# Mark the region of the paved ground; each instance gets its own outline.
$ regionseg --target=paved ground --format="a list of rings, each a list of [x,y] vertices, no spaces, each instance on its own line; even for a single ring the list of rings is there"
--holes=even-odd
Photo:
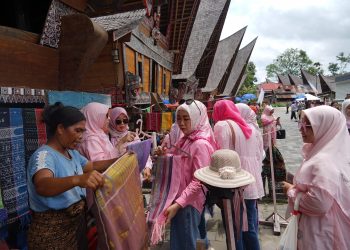
[[[290,114],[285,114],[285,108],[276,108],[275,113],[278,118],[279,115],[282,126],[286,131],[286,139],[282,140],[278,140],[277,145],[285,159],[287,170],[294,174],[296,170],[299,166],[302,160],[301,152],[302,140],[297,126],[297,122],[290,120]],[[225,234],[222,225],[221,216],[218,208],[217,207],[213,218],[207,217],[207,223],[208,237],[213,248],[217,250],[226,250]],[[263,250],[275,250],[281,236],[274,235],[272,226],[260,225],[259,228],[259,233],[261,248]],[[263,221],[274,211],[273,204],[262,200],[259,205],[259,220]],[[166,238],[164,242],[152,248],[152,250],[164,250],[169,249],[169,232],[167,229]],[[277,205],[277,210],[280,215],[284,216],[286,211],[287,203],[283,202],[278,204]],[[281,231],[282,233],[285,227],[281,227]]]

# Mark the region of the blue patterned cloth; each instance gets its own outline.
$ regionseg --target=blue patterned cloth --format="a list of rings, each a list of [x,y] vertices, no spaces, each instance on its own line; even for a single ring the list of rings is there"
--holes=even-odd
[[[0,184],[4,206],[8,214],[7,224],[9,224],[19,220],[22,226],[29,224],[29,210],[25,163],[24,140],[23,128],[22,109],[18,108],[0,108]]]

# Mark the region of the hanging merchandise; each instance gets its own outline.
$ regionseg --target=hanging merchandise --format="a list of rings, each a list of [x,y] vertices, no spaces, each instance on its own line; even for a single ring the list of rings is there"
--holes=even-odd
[[[172,118],[172,113],[170,112],[166,112],[162,113],[161,132],[162,131],[170,131],[173,121]]]
[[[157,160],[152,170],[155,172],[155,178],[153,181],[149,211],[147,218],[147,222],[151,229],[150,236],[152,245],[156,244],[162,240],[162,235],[164,234],[166,218],[164,215],[165,210],[172,204],[175,199],[178,192],[181,180],[181,164],[178,163],[182,156],[160,156]]]
[[[150,139],[142,141],[138,141],[128,144],[127,149],[127,151],[130,151],[136,153],[138,161],[139,172],[141,173],[145,167],[146,165],[146,163],[150,155],[151,150],[152,140]]]
[[[98,208],[97,224],[102,225],[102,233],[99,237],[99,249],[144,249],[147,242],[147,233],[143,202],[140,183],[140,177],[138,167],[137,155],[132,153],[127,153],[110,166],[103,174],[105,181],[104,186],[96,191],[95,202]]]
[[[26,226],[29,222],[29,208],[27,186],[26,178],[25,157],[24,135],[23,130],[22,109],[18,108],[0,108],[0,182],[3,198],[3,202],[8,214],[8,219],[7,223],[11,223],[19,220],[22,226]]]
[[[161,128],[162,120],[162,113],[147,113],[146,116],[146,127],[147,131],[153,131],[160,132]]]

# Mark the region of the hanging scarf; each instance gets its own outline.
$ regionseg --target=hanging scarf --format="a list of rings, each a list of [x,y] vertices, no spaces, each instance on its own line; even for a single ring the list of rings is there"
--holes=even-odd
[[[213,114],[213,118],[215,122],[221,121],[228,120],[228,119],[234,121],[241,129],[246,139],[249,139],[252,133],[252,130],[242,117],[238,109],[234,103],[232,101],[228,100],[221,100],[217,102],[216,102],[214,106]]]

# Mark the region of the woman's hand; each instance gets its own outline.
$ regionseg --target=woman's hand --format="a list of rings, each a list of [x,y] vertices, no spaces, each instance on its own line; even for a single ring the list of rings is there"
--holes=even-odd
[[[152,177],[151,173],[151,169],[147,167],[143,170],[143,176],[146,181],[150,181],[151,179],[151,175]]]
[[[165,212],[164,211],[164,215],[168,218],[166,220],[166,224],[169,224],[174,216],[175,216],[178,211],[181,207],[178,203],[175,203],[173,204],[167,208]]]
[[[94,190],[95,190],[98,188],[103,186],[104,182],[104,180],[102,174],[94,170],[93,171],[77,176],[78,178],[77,182],[77,186],[84,188],[90,188]]]
[[[166,154],[166,147],[164,147],[158,146],[155,150],[154,154],[158,156],[161,156]]]
[[[134,132],[129,132],[120,140],[124,143],[126,143],[134,141],[135,137],[136,137],[136,133]]]
[[[289,189],[293,188],[295,186],[285,181],[283,181],[282,184],[283,190],[285,194],[289,191]]]

